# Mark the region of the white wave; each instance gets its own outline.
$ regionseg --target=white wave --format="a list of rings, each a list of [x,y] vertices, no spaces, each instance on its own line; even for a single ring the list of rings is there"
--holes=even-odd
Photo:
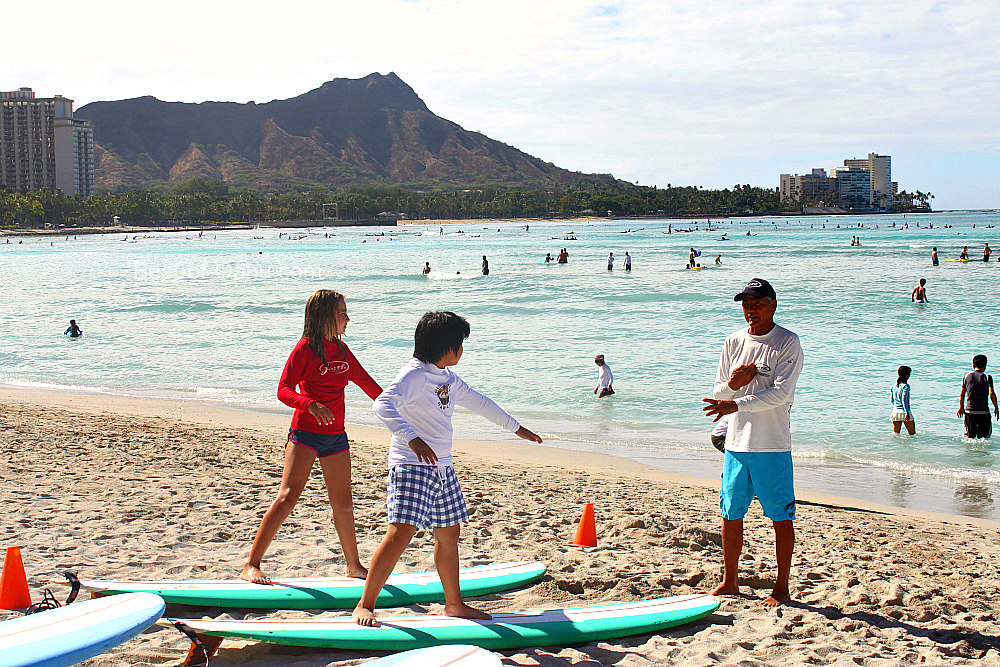
[[[431,271],[427,276],[428,279],[439,280],[461,280],[475,278],[482,274],[472,272],[462,273],[452,273],[436,271]]]
[[[20,380],[3,380],[2,384],[20,387],[42,389],[81,391],[104,393],[108,391],[107,387],[49,383]]]

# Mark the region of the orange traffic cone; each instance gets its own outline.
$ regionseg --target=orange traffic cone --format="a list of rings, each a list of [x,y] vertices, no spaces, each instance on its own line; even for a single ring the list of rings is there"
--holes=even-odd
[[[594,512],[594,505],[586,502],[574,540],[566,546],[593,547],[597,546],[595,519]]]
[[[27,608],[32,604],[19,547],[15,546],[7,548],[2,571],[0,575],[0,609],[14,610]]]

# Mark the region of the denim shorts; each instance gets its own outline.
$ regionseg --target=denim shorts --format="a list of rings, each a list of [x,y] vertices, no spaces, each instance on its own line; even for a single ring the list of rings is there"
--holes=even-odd
[[[314,450],[319,458],[321,458],[349,450],[349,442],[346,433],[332,434],[323,434],[310,432],[297,429],[289,429],[289,442],[307,447]]]
[[[796,507],[793,482],[792,452],[733,452],[726,449],[724,457],[723,473],[720,491],[720,505],[722,517],[729,520],[743,519],[755,495],[758,499],[766,517],[774,521],[794,520]]]

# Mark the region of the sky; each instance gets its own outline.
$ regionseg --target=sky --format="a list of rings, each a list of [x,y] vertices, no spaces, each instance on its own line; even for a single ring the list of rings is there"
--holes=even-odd
[[[780,173],[801,173],[872,153],[892,155],[892,176],[902,190],[932,192],[935,209],[1000,207],[1000,1],[937,2],[929,0],[827,2],[683,0],[425,0],[195,0],[0,0],[0,91],[31,86],[39,96],[66,95],[77,104],[150,95],[166,101],[267,101],[297,96],[330,80],[396,72],[437,115],[571,170],[604,173],[645,185],[778,186]]]

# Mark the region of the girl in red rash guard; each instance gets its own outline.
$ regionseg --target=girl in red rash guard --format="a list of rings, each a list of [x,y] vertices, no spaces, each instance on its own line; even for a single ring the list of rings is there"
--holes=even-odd
[[[262,584],[271,584],[271,579],[260,570],[261,560],[279,528],[292,511],[308,480],[314,461],[319,458],[336,528],[347,566],[347,576],[365,578],[368,572],[360,560],[357,545],[351,488],[351,463],[348,440],[344,428],[344,390],[348,382],[355,382],[373,401],[383,390],[364,369],[341,339],[350,320],[344,295],[332,290],[318,290],[307,300],[303,336],[289,356],[280,379],[277,395],[281,401],[295,410],[286,444],[282,478],[277,497],[264,515],[247,561],[241,573],[241,579]]]

